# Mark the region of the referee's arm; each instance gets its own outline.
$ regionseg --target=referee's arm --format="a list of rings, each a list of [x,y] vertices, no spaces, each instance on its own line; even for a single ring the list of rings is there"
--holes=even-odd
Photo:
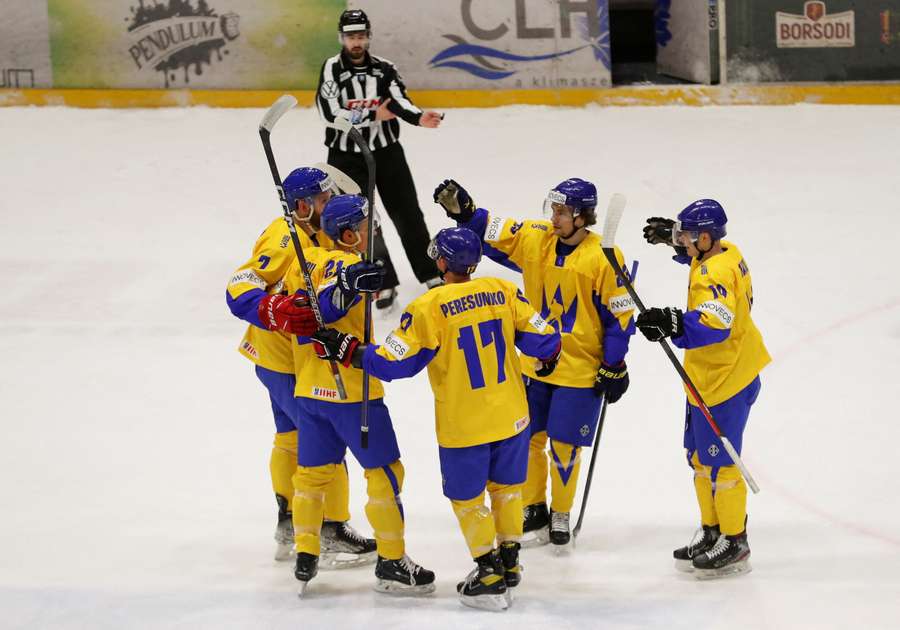
[[[388,95],[392,100],[386,105],[389,111],[410,124],[418,126],[423,112],[417,107],[412,102],[407,95],[405,86],[402,81],[394,66],[390,66],[390,71],[388,85]]]

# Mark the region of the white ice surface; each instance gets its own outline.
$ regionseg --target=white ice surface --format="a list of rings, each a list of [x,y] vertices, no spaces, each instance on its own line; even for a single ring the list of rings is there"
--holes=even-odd
[[[500,615],[462,609],[454,585],[471,568],[462,537],[441,489],[427,375],[386,386],[407,472],[404,493],[409,554],[438,573],[438,593],[424,600],[395,599],[373,593],[371,569],[321,574],[300,602],[290,565],[272,562],[275,515],[267,464],[273,427],[265,392],[235,348],[245,326],[230,315],[224,303],[225,281],[248,254],[257,234],[281,212],[256,133],[262,110],[181,109],[115,111],[0,107],[0,264],[4,297],[0,307],[0,628],[498,628],[900,628],[900,483],[897,475],[900,371],[900,285],[896,273],[900,107],[781,107],[449,110],[441,130],[403,128],[403,140],[431,231],[449,224],[429,197],[439,180],[454,176],[484,206],[518,217],[537,217],[547,189],[566,176],[596,180],[602,200],[619,191],[630,200],[617,237],[629,260],[639,258],[638,288],[647,305],[683,305],[687,270],[641,240],[644,217],[673,214],[696,197],[717,197],[730,213],[729,229],[755,275],[755,317],[773,357],[747,431],[744,456],[763,491],[750,499],[751,575],[705,584],[675,572],[670,551],[688,541],[699,517],[681,445],[683,398],[678,379],[660,349],[635,336],[629,358],[631,390],[607,415],[588,514],[576,554],[560,559],[541,549],[524,553],[525,576],[513,609]],[[282,170],[323,159],[322,129],[313,110],[295,110],[284,117],[272,136]],[[420,292],[390,225],[387,234],[402,281],[402,303]],[[367,533],[360,468],[351,467],[353,523]],[[487,261],[478,272],[514,277]],[[392,323],[380,321],[379,339]]]

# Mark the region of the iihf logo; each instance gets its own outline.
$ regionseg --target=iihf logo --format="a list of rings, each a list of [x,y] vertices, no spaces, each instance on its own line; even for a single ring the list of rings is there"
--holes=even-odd
[[[590,433],[590,429],[588,425],[583,425],[580,430],[580,434],[584,437],[585,437]]]
[[[719,449],[715,444],[711,444],[709,448],[708,447],[708,452],[710,456],[715,457],[719,454]]]

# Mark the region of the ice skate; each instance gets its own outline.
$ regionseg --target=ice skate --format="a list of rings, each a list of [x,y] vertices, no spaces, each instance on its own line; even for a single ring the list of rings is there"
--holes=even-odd
[[[314,555],[303,552],[297,554],[295,569],[295,578],[300,581],[298,596],[302,598],[306,592],[310,580],[317,575],[318,565],[318,557]]]
[[[557,555],[565,555],[569,553],[571,547],[570,543],[571,537],[569,526],[569,512],[555,512],[551,510],[550,517],[549,538]]]
[[[749,563],[750,551],[746,533],[746,532],[733,536],[722,535],[711,549],[704,553],[694,556],[693,560],[694,576],[700,580],[713,579],[741,574],[749,572],[752,568]]]
[[[320,565],[323,570],[343,569],[356,567],[374,563],[377,559],[376,543],[374,539],[366,538],[353,529],[347,522],[330,521],[326,520],[323,524],[320,535],[321,547]]]
[[[457,590],[462,604],[469,607],[492,611],[503,611],[509,607],[510,602],[507,598],[508,590],[503,576],[505,572],[504,564],[497,549],[492,551],[476,559],[477,566],[471,571],[464,581],[457,584]]]
[[[518,542],[506,541],[501,544],[499,550],[504,569],[504,578],[507,588],[505,596],[508,605],[511,605],[513,600],[513,590],[521,581],[521,577],[523,568],[519,562],[519,551],[521,546]]]
[[[515,588],[521,581],[522,567],[519,563],[519,551],[521,546],[518,542],[506,541],[500,545],[499,552],[504,568],[504,578],[507,588]]]
[[[294,533],[292,521],[292,514],[287,508],[287,500],[280,495],[276,495],[276,499],[279,508],[277,525],[274,537],[277,545],[274,557],[275,561],[289,561],[294,555],[293,545],[294,543]]]
[[[524,512],[523,535],[521,541],[521,548],[531,548],[544,545],[549,542],[549,525],[550,521],[549,514],[546,503],[537,503],[525,507]]]
[[[677,570],[690,573],[694,571],[693,562],[693,558],[700,555],[711,549],[720,537],[719,525],[712,526],[703,526],[696,531],[691,543],[686,546],[675,550],[673,553]]]
[[[414,596],[425,595],[435,591],[435,577],[434,573],[418,565],[405,554],[401,559],[391,560],[378,556],[375,573],[377,579],[375,590],[379,592],[396,595],[407,595]]]
[[[395,287],[381,289],[376,295],[375,302],[376,309],[383,315],[388,315],[393,311],[398,293]]]

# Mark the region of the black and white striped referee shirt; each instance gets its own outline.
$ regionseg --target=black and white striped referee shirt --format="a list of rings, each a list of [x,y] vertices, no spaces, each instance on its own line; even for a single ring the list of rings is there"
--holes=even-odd
[[[384,121],[375,121],[377,107],[388,98],[392,99],[387,108],[398,117],[413,125],[418,125],[422,112],[407,96],[405,87],[393,63],[385,59],[366,54],[365,63],[356,67],[352,62],[344,50],[325,61],[320,74],[316,101],[320,115],[327,125],[332,124],[337,116],[350,120],[362,134],[373,151],[397,142],[399,138],[399,121],[395,119]],[[347,134],[331,126],[326,127],[325,146],[347,152],[359,152],[359,148],[347,138]]]

